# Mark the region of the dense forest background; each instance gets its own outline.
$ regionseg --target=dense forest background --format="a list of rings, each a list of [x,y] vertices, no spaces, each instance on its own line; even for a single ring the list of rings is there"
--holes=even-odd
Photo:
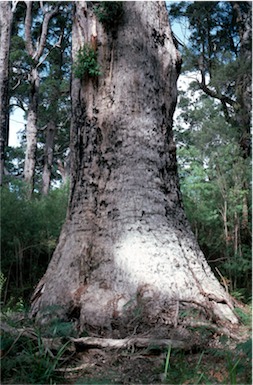
[[[172,27],[181,23],[188,32],[187,46],[175,35],[175,40],[183,59],[181,79],[186,79],[186,86],[179,93],[178,105],[174,121],[174,128],[177,147],[178,170],[185,209],[193,230],[205,255],[215,274],[227,290],[238,299],[248,302],[251,298],[251,182],[249,121],[246,102],[251,84],[251,37],[246,41],[244,37],[251,23],[248,19],[251,12],[249,2],[216,2],[195,2],[167,3]],[[8,146],[8,128],[6,134],[4,154],[5,162],[1,195],[2,201],[1,219],[2,227],[1,301],[4,306],[17,306],[21,303],[28,303],[34,287],[45,271],[54,249],[65,217],[68,199],[69,158],[71,59],[71,33],[72,2],[48,2],[34,2],[30,11],[24,2],[18,2],[13,13],[9,63],[8,105],[10,115],[17,107],[22,109],[26,120],[26,126],[22,132],[22,140],[19,147]],[[26,172],[27,153],[31,150],[28,143],[29,127],[29,112],[35,103],[36,145],[34,151],[35,162],[32,176]],[[39,75],[34,89],[34,71]],[[44,45],[38,49],[46,30]]]

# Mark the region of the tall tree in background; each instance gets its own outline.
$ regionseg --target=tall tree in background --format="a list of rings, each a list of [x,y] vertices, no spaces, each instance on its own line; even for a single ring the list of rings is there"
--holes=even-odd
[[[45,25],[46,15],[51,12],[52,5],[47,2],[43,2],[43,7],[37,2],[30,6],[29,12],[32,12],[31,38],[36,50],[40,49],[38,41],[42,44],[41,35],[43,31],[44,46],[43,52],[37,62],[32,58],[31,53],[26,49],[27,43],[25,36],[25,21],[27,21],[27,4],[19,2],[13,24],[10,58],[10,109],[21,108],[27,121],[26,130],[23,135],[20,149],[8,148],[6,166],[10,177],[27,175],[28,168],[31,172],[30,194],[34,184],[37,191],[42,191],[45,195],[48,191],[51,179],[59,179],[56,172],[57,168],[57,160],[64,161],[69,143],[70,107],[69,87],[70,81],[70,39],[71,3],[58,3],[59,12],[47,22],[47,29]],[[34,89],[36,82],[31,83],[33,68],[36,73],[38,88]],[[32,117],[36,119],[36,124],[30,124]],[[31,127],[36,128],[29,134]],[[14,156],[16,163],[11,162]],[[56,147],[55,157],[53,151]],[[30,142],[29,138],[33,138]]]
[[[59,315],[69,319],[77,318],[81,329],[90,325],[119,330],[125,325],[127,332],[133,332],[133,310],[141,311],[141,324],[177,324],[180,309],[197,307],[205,318],[237,322],[230,297],[215,278],[197,244],[186,219],[181,203],[177,171],[176,150],[172,130],[172,120],[177,98],[176,84],[180,66],[180,56],[174,45],[165,4],[161,2],[103,2],[95,8],[93,3],[76,1],[72,40],[73,47],[74,75],[72,83],[71,178],[71,191],[67,219],[63,228],[57,248],[46,272],[35,290],[32,300],[32,313],[40,318],[50,305],[59,306]]]
[[[9,81],[9,61],[10,43],[11,33],[13,14],[16,6],[16,2],[4,1],[0,3],[0,70],[0,136],[0,187],[2,184],[2,180],[4,172],[4,150],[5,146],[8,142],[9,113],[8,102],[8,93]]]
[[[57,164],[59,169],[66,158],[66,150],[69,146],[69,141],[70,109],[70,44],[69,35],[71,31],[70,19],[72,14],[72,8],[71,4],[67,4],[63,8],[51,27],[49,33],[50,34],[61,36],[61,44],[54,48],[51,52],[48,59],[48,72],[41,85],[40,91],[40,98],[41,100],[38,112],[38,122],[40,127],[44,127],[45,131],[37,137],[43,143],[44,149],[42,179],[42,186],[41,190],[44,195],[48,194],[50,187],[51,179],[57,177],[53,171]],[[60,140],[61,132],[63,132],[63,142]]]
[[[40,33],[38,33],[35,40],[32,32],[33,24],[33,16],[32,9],[34,5],[34,2],[26,1],[25,33],[25,42],[26,48],[31,60],[31,68],[29,76],[30,91],[26,130],[26,147],[27,145],[24,168],[24,179],[30,186],[30,194],[33,189],[33,183],[36,159],[37,139],[38,102],[40,79],[38,67],[44,62],[47,55],[45,51],[46,42],[49,22],[53,16],[57,14],[59,8],[56,2],[54,5],[42,4],[41,10],[42,14],[42,22],[40,28]]]
[[[252,2],[246,1],[239,2],[233,1],[228,1],[200,2],[197,1],[193,2],[179,2],[170,6],[170,14],[172,18],[187,20],[188,21],[190,33],[188,46],[184,55],[185,69],[198,72],[200,76],[199,80],[195,83],[196,88],[199,88],[209,96],[220,101],[227,121],[237,128],[237,137],[244,157],[250,156],[251,149],[250,134],[251,113],[252,55]]]

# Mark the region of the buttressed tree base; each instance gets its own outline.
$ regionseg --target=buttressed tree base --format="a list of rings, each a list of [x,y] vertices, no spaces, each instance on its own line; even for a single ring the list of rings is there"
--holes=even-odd
[[[113,330],[129,330],[135,318],[141,325],[176,325],[181,311],[188,308],[197,310],[199,319],[237,323],[231,298],[216,279],[199,248],[185,216],[180,195],[176,158],[176,148],[173,138],[172,121],[177,99],[177,81],[180,65],[180,56],[174,44],[164,2],[123,2],[118,22],[107,28],[98,19],[98,13],[91,2],[76,1],[73,23],[73,63],[84,44],[94,44],[101,75],[93,76],[87,72],[72,79],[71,186],[68,214],[55,252],[47,270],[37,287],[32,298],[32,314],[39,319],[50,306],[57,306],[61,317],[68,319],[76,319],[81,330],[90,327],[106,329],[110,335]]]

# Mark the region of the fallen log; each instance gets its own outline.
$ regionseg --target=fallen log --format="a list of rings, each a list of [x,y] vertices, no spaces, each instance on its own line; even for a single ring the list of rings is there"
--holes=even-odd
[[[150,338],[132,337],[121,339],[100,338],[94,337],[84,337],[80,338],[76,338],[72,339],[72,340],[75,345],[77,351],[80,351],[88,349],[97,348],[122,349],[128,349],[133,347],[140,348],[159,349],[171,347],[174,348],[186,349],[189,347],[185,342],[177,340],[165,339],[155,339],[151,337]]]

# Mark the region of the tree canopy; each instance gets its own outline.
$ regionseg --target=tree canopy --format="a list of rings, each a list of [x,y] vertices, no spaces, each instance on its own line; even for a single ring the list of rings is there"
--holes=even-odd
[[[212,2],[205,2],[204,7],[201,2],[179,2],[170,6],[170,16],[172,20],[187,21],[190,32],[188,46],[183,48],[184,70],[189,71],[193,70],[198,72],[199,76],[195,84],[196,89],[200,89],[207,95],[220,101],[226,121],[236,128],[238,137],[238,141],[244,156],[250,156],[251,147],[250,136],[251,92],[251,80],[252,58],[251,54],[252,40],[252,3],[245,1],[241,2],[231,1],[214,1]]]

